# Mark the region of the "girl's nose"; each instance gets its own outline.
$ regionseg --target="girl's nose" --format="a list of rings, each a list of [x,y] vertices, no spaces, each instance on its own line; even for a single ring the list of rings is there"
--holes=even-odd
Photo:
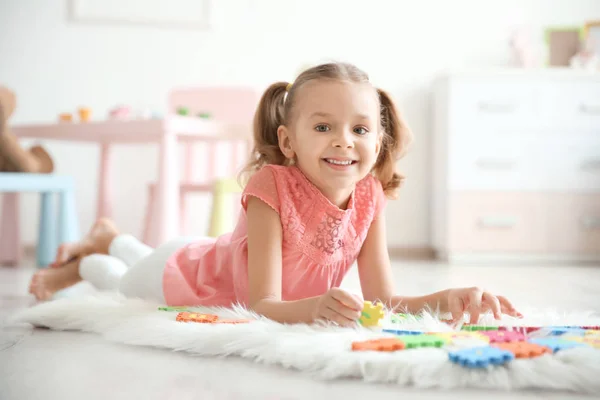
[[[343,131],[338,134],[335,137],[332,143],[334,147],[341,148],[353,148],[354,146],[354,141],[353,141],[351,133],[345,132],[347,131]]]

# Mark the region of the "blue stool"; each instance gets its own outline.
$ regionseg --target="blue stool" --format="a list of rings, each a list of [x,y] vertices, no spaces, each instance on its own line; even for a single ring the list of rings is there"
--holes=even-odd
[[[18,193],[25,192],[36,192],[41,194],[37,252],[36,256],[38,267],[46,267],[54,260],[59,243],[74,241],[78,239],[79,235],[74,195],[74,181],[72,177],[49,174],[9,173],[0,173],[0,193],[5,193],[2,212],[2,219],[0,227],[0,263],[18,263],[22,247],[20,241],[19,224]],[[58,193],[59,201],[58,213],[55,207],[53,195]]]

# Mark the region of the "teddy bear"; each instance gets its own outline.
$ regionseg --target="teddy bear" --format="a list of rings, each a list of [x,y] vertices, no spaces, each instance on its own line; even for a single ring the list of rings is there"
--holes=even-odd
[[[50,155],[42,146],[36,145],[28,149],[23,148],[19,143],[18,139],[11,131],[8,122],[16,107],[16,96],[11,90],[3,86],[0,86],[0,172],[17,172],[40,173],[51,173],[54,169],[54,164]]]

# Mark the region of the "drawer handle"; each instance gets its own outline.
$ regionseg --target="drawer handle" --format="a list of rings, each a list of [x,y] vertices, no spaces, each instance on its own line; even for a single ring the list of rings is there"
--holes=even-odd
[[[579,108],[579,111],[584,114],[596,115],[600,115],[600,105],[593,105],[581,104]]]
[[[510,229],[514,228],[517,223],[517,218],[509,216],[488,216],[486,217],[480,217],[478,226],[482,228],[501,229]]]
[[[584,229],[589,230],[596,230],[600,229],[600,217],[596,216],[584,216],[580,218],[580,222]]]
[[[505,104],[495,103],[479,102],[478,107],[479,111],[483,112],[492,113],[511,113],[515,112],[517,107],[513,104]]]
[[[582,162],[580,166],[580,169],[585,170],[600,170],[600,159],[590,159],[592,160],[587,160]]]
[[[489,159],[481,159],[476,161],[476,165],[480,168],[485,169],[511,169],[515,166],[516,162],[513,160],[505,160],[495,159],[497,160]]]

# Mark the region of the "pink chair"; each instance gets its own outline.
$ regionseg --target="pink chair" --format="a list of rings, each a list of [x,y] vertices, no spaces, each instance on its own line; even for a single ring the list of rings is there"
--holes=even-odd
[[[231,123],[251,124],[260,98],[260,93],[254,88],[249,87],[229,86],[213,87],[207,86],[175,89],[170,93],[168,101],[168,112],[187,115],[191,117],[204,118]],[[184,233],[186,226],[186,194],[199,192],[211,193],[218,178],[218,164],[216,155],[217,149],[217,144],[226,142],[231,151],[231,156],[228,160],[228,168],[227,177],[233,177],[238,173],[250,152],[250,148],[252,141],[252,132],[248,131],[247,136],[236,138],[199,140],[195,138],[193,142],[186,142],[184,148],[184,165],[180,187],[180,228]],[[148,189],[148,201],[143,230],[143,241],[152,246],[156,246],[160,243],[151,243],[152,217],[152,211],[154,207],[156,184],[151,182]],[[205,161],[206,173],[200,181],[195,181],[194,176],[193,152],[194,148],[191,144],[200,142],[207,147],[207,156]]]

